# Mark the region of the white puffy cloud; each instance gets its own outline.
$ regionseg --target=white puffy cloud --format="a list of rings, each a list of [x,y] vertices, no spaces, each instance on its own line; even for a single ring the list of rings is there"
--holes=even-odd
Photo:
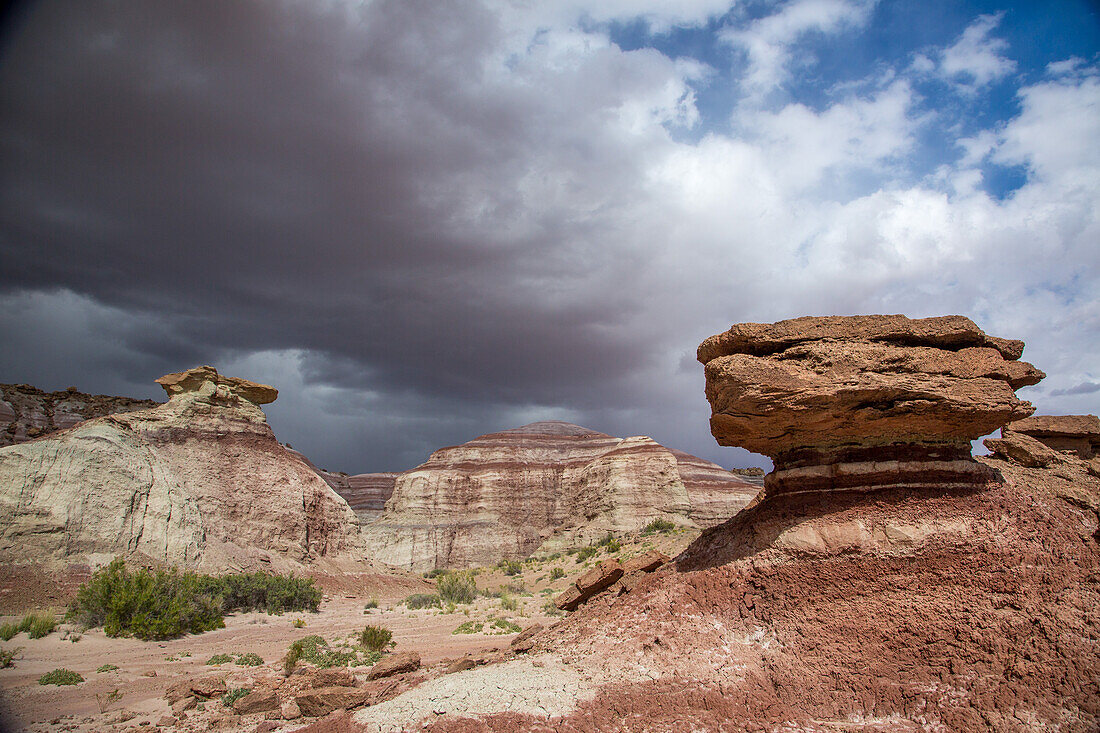
[[[1001,79],[1015,70],[1017,63],[1003,54],[1008,50],[1007,41],[991,35],[1002,20],[1003,14],[982,15],[968,27],[954,44],[939,53],[939,72],[945,77],[961,85],[979,87]]]

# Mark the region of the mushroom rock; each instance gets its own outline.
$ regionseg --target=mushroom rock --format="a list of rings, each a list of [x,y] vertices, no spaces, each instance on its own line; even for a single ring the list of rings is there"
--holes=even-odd
[[[358,560],[366,552],[353,511],[305,461],[277,441],[259,405],[275,400],[275,388],[217,374],[213,367],[200,367],[157,379],[169,395],[169,402],[147,409],[106,415],[0,450],[0,562],[62,564],[90,561],[97,556],[123,555],[208,571],[268,568],[291,571],[324,559]]]
[[[705,365],[706,395],[712,407],[711,430],[720,445],[739,446],[771,457],[776,467],[764,480],[767,494],[811,491],[940,486],[959,487],[982,485],[992,480],[994,472],[971,458],[970,442],[1034,411],[1033,405],[1016,397],[1015,389],[1039,382],[1045,375],[1030,364],[1019,361],[1024,342],[989,336],[962,315],[912,319],[899,315],[803,317],[770,324],[742,323],[702,342],[697,359]]]

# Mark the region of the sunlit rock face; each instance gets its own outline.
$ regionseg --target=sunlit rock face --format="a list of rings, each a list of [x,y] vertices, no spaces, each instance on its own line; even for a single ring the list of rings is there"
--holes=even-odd
[[[706,394],[712,408],[711,431],[720,444],[742,447],[771,457],[776,467],[764,480],[768,495],[787,492],[877,488],[885,486],[974,485],[990,481],[991,471],[971,458],[970,442],[1010,422],[1029,416],[1035,408],[1015,395],[1015,389],[1036,383],[1046,375],[1021,360],[1024,343],[989,336],[964,316],[912,319],[899,315],[806,317],[769,324],[743,323],[702,342],[697,357],[705,366]]]
[[[270,386],[220,375],[212,367],[201,367],[157,379],[168,392],[169,402],[153,408],[93,419],[34,440],[0,449],[0,557],[6,562],[76,561],[98,555],[136,555],[146,559],[213,571],[268,567],[293,569],[325,557],[363,557],[364,549],[352,509],[305,462],[277,442],[259,405],[273,401],[278,392]]]
[[[644,436],[618,438],[569,423],[547,421],[482,436],[462,445],[436,450],[425,464],[397,476],[392,495],[380,517],[363,528],[376,559],[412,570],[485,565],[590,543],[607,535],[639,530],[655,518],[688,527],[707,526],[731,517],[756,495],[758,487],[715,465],[690,456],[675,453]]]

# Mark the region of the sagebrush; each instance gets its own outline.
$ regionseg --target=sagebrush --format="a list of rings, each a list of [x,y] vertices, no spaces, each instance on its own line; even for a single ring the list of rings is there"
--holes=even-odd
[[[123,560],[118,558],[94,574],[79,590],[68,612],[69,618],[89,627],[102,626],[108,636],[133,636],[144,640],[173,638],[186,633],[198,633],[224,627],[224,614],[236,611],[261,610],[270,613],[318,609],[322,595],[311,579],[285,575],[274,575],[257,572],[222,576],[201,575],[190,571],[139,569],[133,572],[127,569]]]
[[[455,571],[440,576],[437,582],[437,589],[441,599],[458,604],[472,603],[477,595],[477,591],[473,573],[466,571]]]

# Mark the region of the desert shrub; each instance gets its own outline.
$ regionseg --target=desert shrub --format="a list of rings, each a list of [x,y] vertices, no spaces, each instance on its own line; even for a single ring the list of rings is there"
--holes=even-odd
[[[613,539],[605,545],[606,549],[608,553],[615,553],[621,551],[621,542],[617,539],[613,538]]]
[[[481,631],[484,625],[483,621],[470,620],[465,622],[456,628],[452,633],[453,635],[457,635],[477,633]]]
[[[492,617],[488,620],[491,627],[497,631],[494,633],[501,633],[505,634],[512,633],[518,633],[521,631],[521,627],[517,624],[504,618]]]
[[[4,641],[9,641],[20,631],[19,624],[9,622],[7,623],[0,624],[0,638]]]
[[[304,619],[296,618],[292,624],[294,628],[303,628],[307,625]]]
[[[521,562],[514,560],[502,560],[498,565],[505,575],[510,576],[514,576],[520,574],[523,569]]]
[[[249,652],[244,654],[238,655],[236,659],[236,664],[243,666],[261,666],[265,661],[256,653]]]
[[[599,550],[599,545],[594,545],[578,549],[576,553],[576,563],[581,563],[597,554]]]
[[[7,623],[0,625],[0,639],[8,641],[20,632],[26,632],[31,639],[36,639],[44,637],[53,631],[57,625],[56,617],[52,614],[47,612],[34,612],[27,614],[19,623]]]
[[[558,609],[553,599],[547,599],[543,605],[542,608],[543,613],[550,616],[562,615],[562,611]]]
[[[331,649],[325,639],[318,635],[310,635],[293,642],[287,654],[284,658],[284,671],[289,675],[299,661],[311,663],[318,667],[323,668],[338,666],[349,666],[350,663],[358,661],[358,654],[353,650],[343,651]]]
[[[219,665],[233,662],[233,656],[230,654],[220,653],[222,654],[217,654],[208,659],[205,663],[207,665]]]
[[[445,574],[447,571],[443,568],[435,568],[431,570],[424,573],[423,575],[425,578],[432,579],[436,578],[441,575]]]
[[[418,593],[408,596],[403,603],[410,609],[420,609],[441,606],[441,600],[439,595],[435,594]]]
[[[442,600],[463,604],[472,602],[476,598],[477,592],[473,574],[466,571],[448,573],[440,577],[437,582],[437,590]]]
[[[22,649],[22,647],[15,647],[17,648],[5,650],[0,649],[0,669],[14,667],[14,661],[19,653]]]
[[[118,670],[120,668],[116,665],[108,663],[101,666],[96,669],[97,673],[102,673],[114,671]]]
[[[512,597],[505,593],[500,597],[501,607],[506,610],[510,610],[514,611],[518,609],[518,602]]]
[[[222,704],[226,707],[232,707],[235,702],[247,695],[251,692],[251,688],[236,688],[226,692],[221,698]]]
[[[364,606],[364,612],[368,611],[366,610],[377,609],[379,606],[379,602],[377,598],[371,598]]]
[[[165,639],[224,627],[223,614],[233,611],[258,609],[273,613],[289,610],[317,610],[322,595],[310,579],[255,573],[237,574],[218,577],[187,572],[140,569],[130,572],[120,557],[95,573],[79,590],[69,609],[69,617],[88,627],[102,626],[108,636],[134,636],[141,639]]]
[[[676,525],[670,521],[658,518],[651,521],[643,528],[642,535],[650,535],[656,533],[666,533],[674,529]]]
[[[390,642],[392,638],[392,632],[384,627],[369,625],[360,633],[360,643],[366,648],[373,651],[380,651],[386,647]]]
[[[43,685],[75,685],[84,682],[84,678],[76,672],[67,669],[59,668],[38,677],[38,684]]]
[[[550,571],[549,578],[552,581],[557,579],[564,578],[566,574],[563,568],[555,567]]]

